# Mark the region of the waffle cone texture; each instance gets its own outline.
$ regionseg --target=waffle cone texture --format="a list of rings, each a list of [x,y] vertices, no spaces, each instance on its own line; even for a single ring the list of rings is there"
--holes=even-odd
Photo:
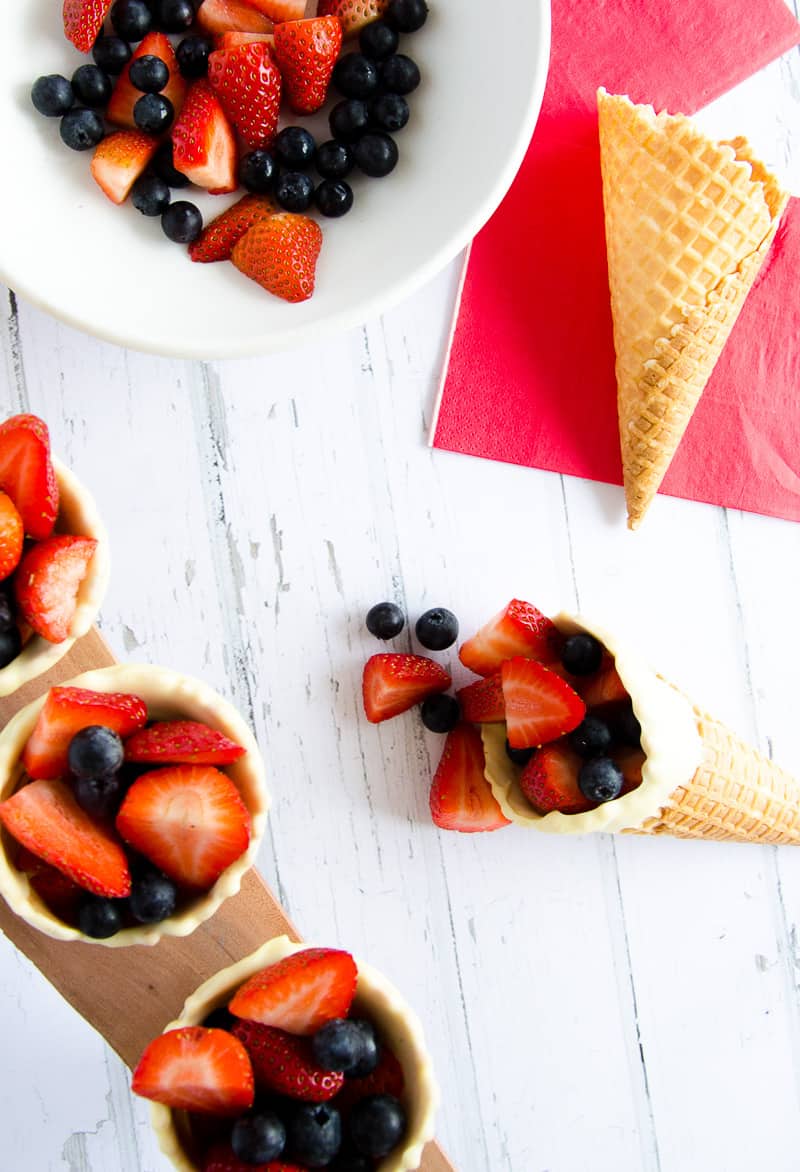
[[[701,134],[686,117],[664,114],[601,90],[597,93],[609,279],[614,329],[621,451],[629,528],[637,529],[659,488],[704,389],[766,257],[789,198],[766,168],[754,158],[745,139],[717,143]]]

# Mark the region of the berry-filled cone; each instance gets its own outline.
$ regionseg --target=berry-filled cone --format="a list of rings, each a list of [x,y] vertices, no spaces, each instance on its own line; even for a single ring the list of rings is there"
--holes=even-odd
[[[248,828],[232,860],[210,885],[201,890],[189,884],[178,884],[182,893],[175,910],[159,922],[132,922],[107,938],[89,938],[72,923],[60,918],[41,895],[35,872],[21,870],[21,849],[8,830],[17,830],[13,822],[0,833],[0,894],[16,914],[46,935],[59,940],[80,940],[112,947],[155,944],[164,936],[186,936],[211,917],[226,899],[238,893],[244,876],[253,864],[265,830],[270,801],[263,762],[252,732],[237,711],[212,689],[199,680],[163,668],[134,664],[124,664],[85,673],[60,687],[62,696],[71,689],[85,689],[84,694],[112,694],[108,700],[124,707],[128,726],[117,725],[124,742],[133,727],[145,721],[196,721],[208,726],[207,738],[226,745],[233,741],[242,751],[234,760],[232,750],[218,768],[187,764],[184,769],[201,773],[204,769],[221,784],[227,784]],[[57,851],[54,860],[46,848],[40,857],[74,876],[74,868],[63,867],[70,834],[64,823],[65,818],[80,830],[85,816],[74,806],[74,782],[69,780],[37,781],[18,789],[25,776],[23,757],[36,777],[52,776],[54,771],[35,766],[46,760],[47,745],[39,741],[37,758],[32,755],[29,742],[50,693],[24,707],[0,732],[0,803],[35,788],[43,795],[33,809],[45,831],[59,836],[59,840],[43,843]],[[134,766],[151,777],[174,776],[178,767],[168,766],[153,774],[160,766],[152,762]],[[126,892],[109,888],[97,893],[117,896]],[[134,720],[133,703],[139,703],[142,719]],[[170,859],[153,863],[166,872]],[[106,834],[107,821],[99,819],[100,832]],[[114,835],[115,840],[128,849],[130,844]],[[175,844],[176,856],[186,840]],[[99,723],[93,711],[88,723]],[[161,847],[163,851],[164,830],[161,826]]]
[[[585,631],[594,636],[614,658],[614,665],[641,726],[641,747],[644,753],[640,785],[586,812],[567,814],[554,810],[546,814],[538,813],[520,788],[521,770],[512,763],[506,751],[506,728],[500,723],[482,725],[487,777],[504,814],[513,822],[545,832],[568,834],[616,832],[776,844],[800,844],[800,783],[721,724],[697,708],[680,690],[653,671],[634,650],[607,631],[583,619],[560,614],[553,622],[566,636]]]

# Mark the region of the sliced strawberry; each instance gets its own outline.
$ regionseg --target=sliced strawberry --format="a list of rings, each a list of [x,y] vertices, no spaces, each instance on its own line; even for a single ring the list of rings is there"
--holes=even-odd
[[[174,167],[197,185],[207,189],[213,194],[221,194],[233,191],[238,187],[237,168],[238,152],[232,128],[218,98],[205,80],[194,82],[189,90],[181,114],[172,129],[173,155]]]
[[[158,139],[137,130],[124,130],[112,134],[103,139],[95,150],[91,167],[92,176],[109,199],[116,204],[122,204],[127,198],[133,185],[149,164],[158,146]]]
[[[34,415],[18,415],[8,419],[0,425],[0,488],[10,496],[22,519],[26,535],[37,541],[51,536],[58,515],[59,490],[50,456],[50,443],[47,425]]]
[[[27,875],[31,886],[53,913],[63,920],[72,920],[76,917],[82,890],[72,879],[34,854],[26,848],[22,846],[16,859],[16,868]]]
[[[227,868],[244,853],[250,841],[250,815],[233,781],[222,772],[210,766],[179,765],[146,773],[138,778],[128,791],[116,820],[117,830],[126,841],[178,883],[196,889],[209,889]]]
[[[24,539],[24,526],[20,515],[12,500],[6,493],[0,492],[0,581],[6,579],[17,567],[21,559]]]
[[[63,0],[63,24],[66,37],[80,51],[84,53],[90,52],[99,34],[113,0]]]
[[[267,291],[291,303],[298,303],[309,299],[314,293],[317,260],[322,246],[322,231],[316,222],[305,216],[288,213],[280,213],[256,224],[235,244],[231,259],[237,268]]]
[[[390,0],[319,0],[317,12],[319,16],[330,15],[336,16],[342,23],[345,37],[350,37],[355,35],[366,25],[381,17],[386,12]]]
[[[329,16],[306,20],[295,20],[276,26],[274,48],[275,56],[282,75],[284,88],[290,106],[297,114],[311,114],[320,109],[325,103],[333,71],[341,49],[342,39],[342,25],[336,17]]]
[[[287,957],[256,974],[241,986],[229,1005],[230,1012],[238,1017],[277,1028],[291,1034],[312,1035],[328,1022],[348,1015],[355,994],[358,972],[352,957],[344,951],[317,948],[304,950]]]
[[[134,106],[142,96],[142,92],[134,87],[130,80],[130,70],[132,63],[144,55],[152,55],[160,58],[169,69],[170,77],[162,93],[172,103],[176,119],[180,114],[186,93],[187,84],[180,71],[173,47],[167,36],[160,32],[150,32],[143,39],[122,71],[116,83],[107,108],[106,115],[109,121],[132,130],[137,129],[133,113]]]
[[[237,48],[243,45],[261,42],[274,45],[274,36],[270,33],[226,32],[216,36],[214,48],[219,49],[230,49]]]
[[[133,1074],[132,1089],[136,1094],[174,1109],[224,1116],[238,1116],[251,1107],[254,1100],[254,1078],[251,1064],[243,1044],[225,1030],[204,1028],[197,1026],[171,1030],[159,1036],[147,1046]]]
[[[400,1099],[405,1089],[405,1080],[402,1067],[394,1054],[385,1044],[381,1044],[379,1064],[371,1074],[362,1078],[348,1078],[333,1104],[339,1111],[346,1113],[358,1102],[371,1095],[387,1094]]]
[[[201,764],[218,765],[229,764],[240,758],[246,750],[228,737],[202,722],[177,720],[158,722],[133,734],[125,744],[125,758],[127,762],[165,764]]]
[[[621,795],[630,792],[641,785],[643,778],[643,768],[646,758],[644,751],[636,748],[620,748],[612,750],[609,755],[623,774],[624,783]]]
[[[458,691],[457,695],[461,705],[462,718],[467,722],[478,723],[499,722],[505,720],[505,706],[503,694],[501,673],[499,671],[485,679],[477,681]]]
[[[583,760],[564,744],[546,746],[537,750],[523,770],[520,779],[520,787],[530,803],[542,814],[554,811],[570,814],[582,813],[592,809],[594,805],[581,792],[578,785],[578,776]]]
[[[477,674],[487,676],[499,669],[504,661],[514,656],[526,656],[548,664],[559,659],[563,637],[552,622],[531,604],[515,599],[477,632],[475,636],[463,644],[459,652],[462,663]]]
[[[324,1102],[334,1098],[344,1083],[344,1074],[322,1070],[314,1059],[310,1041],[258,1023],[240,1020],[232,1028],[232,1034],[242,1042],[251,1060],[257,1088],[262,1091],[281,1094],[307,1102]]]
[[[247,4],[261,13],[275,23],[290,21],[299,21],[304,17],[306,6],[305,0],[246,0]]]
[[[189,248],[189,255],[193,262],[208,263],[230,259],[235,245],[241,237],[257,223],[278,212],[278,206],[269,195],[248,194],[207,225],[199,238]]]
[[[74,687],[54,687],[49,692],[44,706],[23,751],[22,760],[25,771],[32,778],[58,778],[66,774],[69,743],[77,732],[86,727],[99,725],[112,729],[123,739],[145,724],[147,717],[146,705],[138,696],[120,693],[102,693]]]
[[[461,723],[448,734],[441,760],[434,776],[430,796],[430,807],[434,824],[443,829],[469,833],[498,830],[510,824],[500,807],[485,776],[485,762],[482,740],[479,731],[469,724]]]
[[[234,49],[216,50],[210,54],[208,80],[215,91],[229,119],[236,128],[243,141],[251,148],[269,147],[277,133],[281,92],[281,77],[268,44],[255,42]]]
[[[67,876],[79,886],[97,895],[112,897],[126,897],[130,892],[131,880],[125,853],[120,843],[109,831],[95,823],[78,805],[69,787],[61,781],[38,780],[24,786],[0,805],[0,822],[13,837],[31,852]]]
[[[202,30],[213,35],[235,32],[268,33],[272,32],[272,22],[243,0],[204,0],[197,12],[197,23]]]
[[[629,697],[624,685],[613,663],[591,677],[575,678],[574,687],[582,697],[587,707],[591,709],[608,704],[626,701]]]
[[[505,705],[508,742],[512,748],[531,748],[553,741],[580,725],[586,711],[586,705],[568,683],[535,660],[516,657],[505,662],[501,668],[502,683]]]
[[[367,718],[371,723],[380,723],[408,710],[429,696],[446,691],[452,682],[450,676],[440,665],[425,657],[405,654],[376,654],[370,658],[364,667],[362,688],[364,708]]]
[[[81,584],[86,575],[97,545],[94,539],[64,535],[48,538],[31,547],[21,559],[15,579],[15,593],[21,616],[35,632],[52,643],[62,642],[68,638],[76,611],[78,594]]]
[[[306,1172],[305,1168],[298,1165],[287,1163],[281,1160],[271,1162],[265,1165],[254,1166],[243,1162],[238,1159],[229,1144],[221,1143],[213,1146],[204,1157],[202,1164],[202,1172]]]

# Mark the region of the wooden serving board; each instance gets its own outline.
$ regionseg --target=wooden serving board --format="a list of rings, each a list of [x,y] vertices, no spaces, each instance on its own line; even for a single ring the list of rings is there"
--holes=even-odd
[[[249,871],[238,895],[226,901],[213,917],[184,939],[166,938],[153,947],[137,946],[115,949],[94,945],[53,940],[21,921],[0,898],[0,929],[39,969],[44,976],[104,1038],[130,1068],[134,1067],[147,1043],[178,1015],[187,996],[215,972],[245,957],[272,937],[285,934],[300,941],[298,932],[256,870]],[[86,671],[112,665],[117,662],[99,633],[93,629],[49,672],[8,697],[0,698],[0,727],[5,725],[20,709],[50,688]],[[421,1167],[422,1172],[456,1172],[437,1144],[427,1146]]]

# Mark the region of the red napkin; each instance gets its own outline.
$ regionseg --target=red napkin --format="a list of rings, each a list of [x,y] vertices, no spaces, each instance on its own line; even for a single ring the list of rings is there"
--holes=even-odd
[[[553,0],[553,42],[550,78],[533,144],[506,200],[472,247],[433,439],[435,447],[621,484],[612,329],[607,278],[595,91],[599,85],[672,112],[692,113],[800,41],[800,28],[782,0],[673,0]],[[800,201],[793,199],[774,246],[701,401],[662,488],[673,495],[800,520],[800,395],[800,299],[796,290],[800,263]]]

